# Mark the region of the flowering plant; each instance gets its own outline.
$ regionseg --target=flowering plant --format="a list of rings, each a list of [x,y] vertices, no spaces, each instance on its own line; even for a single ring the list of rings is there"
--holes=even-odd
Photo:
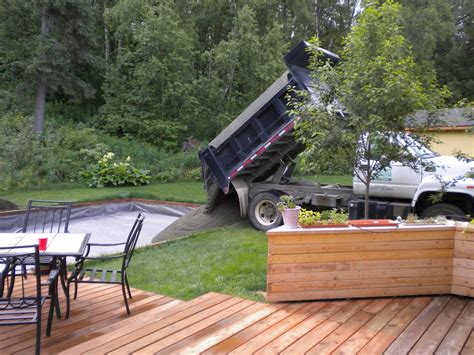
[[[119,186],[128,185],[136,185],[134,186],[148,184],[151,177],[148,170],[144,169],[139,169],[131,165],[131,157],[129,156],[123,161],[115,160],[115,154],[112,152],[108,152],[99,159],[96,164],[91,165],[85,170],[81,174],[85,181],[89,182],[89,187]]]

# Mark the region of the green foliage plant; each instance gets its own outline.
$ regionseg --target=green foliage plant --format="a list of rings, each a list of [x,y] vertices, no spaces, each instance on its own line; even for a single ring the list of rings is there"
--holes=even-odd
[[[342,211],[340,211],[336,209],[332,209],[331,211],[330,209],[330,220],[331,220],[333,224],[343,224],[347,223],[348,219],[348,214],[341,210]]]
[[[298,223],[301,226],[305,227],[321,225],[325,225],[329,226],[334,225],[347,224],[348,216],[344,211],[336,209],[326,210],[319,212],[305,209],[301,209],[299,216]]]
[[[296,205],[294,197],[289,195],[282,195],[277,203],[277,207],[281,213],[283,211],[286,209],[292,209],[296,208]]]
[[[151,178],[147,169],[139,169],[131,165],[131,158],[129,157],[124,161],[115,161],[114,158],[115,154],[113,152],[109,152],[95,163],[81,173],[83,178],[88,182],[89,186],[98,188],[108,186],[117,186],[132,185],[136,186],[148,184]]]
[[[346,40],[340,65],[334,66],[320,54],[317,38],[309,49],[311,57],[310,68],[315,91],[319,94],[317,100],[306,92],[300,92],[298,100],[294,100],[294,109],[292,114],[302,117],[297,126],[297,137],[306,147],[306,152],[313,160],[322,160],[335,166],[342,162],[342,170],[350,162],[356,179],[365,185],[365,218],[368,218],[368,200],[371,181],[394,160],[415,168],[417,159],[408,153],[406,148],[393,143],[399,135],[405,135],[405,118],[411,113],[419,109],[433,109],[442,104],[447,94],[446,89],[438,87],[433,81],[425,83],[417,75],[416,65],[400,25],[400,5],[390,0],[367,2],[364,10]],[[422,133],[411,134],[417,140],[423,143],[429,142],[429,136]]]

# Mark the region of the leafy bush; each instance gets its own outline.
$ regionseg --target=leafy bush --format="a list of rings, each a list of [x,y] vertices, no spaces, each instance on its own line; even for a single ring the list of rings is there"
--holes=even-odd
[[[110,136],[96,129],[84,126],[84,124],[66,123],[59,124],[59,118],[47,121],[44,133],[40,139],[32,132],[33,123],[32,118],[18,113],[0,114],[0,174],[0,189],[5,190],[13,188],[30,188],[43,185],[68,182],[76,183],[84,178],[80,173],[101,159],[106,152],[113,151],[117,159],[123,161],[129,156],[133,156],[135,169],[149,169],[149,175],[160,182],[193,181],[199,181],[201,177],[200,164],[197,150],[186,152],[170,152],[163,148],[159,147],[127,137],[119,138]]]
[[[332,149],[328,146],[326,158],[320,155],[320,159],[316,160],[307,153],[309,152],[304,152],[299,155],[297,161],[295,175],[321,175],[319,174],[328,175],[348,175],[352,173],[352,162],[348,161],[344,163],[332,164],[331,163],[330,157],[333,153]]]
[[[180,171],[181,170],[171,167],[167,169],[157,173],[155,176],[156,180],[160,182],[166,183],[174,181],[179,180],[180,176]]]
[[[151,178],[148,170],[135,168],[131,164],[131,159],[129,155],[125,162],[116,160],[114,160],[115,154],[111,152],[107,152],[96,164],[91,165],[88,169],[83,171],[82,175],[89,184],[89,187],[119,186],[130,185],[136,185],[134,186],[148,184]]]

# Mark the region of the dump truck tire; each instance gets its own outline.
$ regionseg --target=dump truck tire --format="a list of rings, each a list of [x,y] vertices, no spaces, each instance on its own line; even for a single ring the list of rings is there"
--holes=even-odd
[[[266,231],[278,227],[282,222],[282,217],[277,207],[277,203],[279,199],[279,195],[275,193],[269,192],[265,192],[257,195],[250,201],[248,215],[249,220],[252,225],[257,229],[262,231]]]
[[[424,218],[440,216],[445,216],[449,219],[461,221],[466,219],[466,215],[464,211],[458,207],[454,205],[446,203],[439,203],[428,207],[421,213],[421,217]]]

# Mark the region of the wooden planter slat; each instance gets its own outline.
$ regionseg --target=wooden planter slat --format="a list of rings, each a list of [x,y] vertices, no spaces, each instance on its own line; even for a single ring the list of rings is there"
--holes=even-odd
[[[274,236],[271,231],[267,234],[272,236],[270,240],[270,245],[275,244],[298,244],[305,243],[309,244],[334,243],[357,243],[393,241],[394,238],[388,234],[378,231],[377,233],[361,231],[357,229],[349,228],[351,229],[335,230],[331,233],[326,230],[321,230],[321,234],[316,234],[318,230],[294,230],[299,234],[289,234],[285,231]],[[396,238],[397,241],[432,240],[453,240],[453,231],[451,226],[451,230],[442,230],[438,231],[434,234],[430,231],[423,230],[418,233],[412,231],[408,232],[400,231]],[[388,229],[395,229],[392,227],[386,229],[386,233]]]
[[[272,273],[267,276],[268,283],[287,282],[312,281],[345,280],[374,279],[385,277],[423,277],[436,275],[443,276],[449,276],[453,275],[453,267],[431,267],[433,268],[428,268],[382,269],[366,270],[344,271],[332,271],[313,273],[307,273],[303,272],[299,273]],[[466,277],[470,273],[455,275],[461,277]]]
[[[397,287],[378,288],[368,289],[369,288],[361,289],[329,290],[323,290],[299,292],[275,293],[267,293],[267,300],[274,302],[309,300],[334,299],[377,297],[406,296],[412,296],[434,294],[447,294],[451,292],[451,286],[441,285],[433,285],[431,286]]]
[[[363,297],[415,295],[449,293],[474,296],[474,232],[461,227],[449,226],[424,226],[401,228],[373,228],[365,232],[357,228],[339,229],[295,229],[291,230],[280,228],[268,232],[269,240],[268,270],[267,277],[267,299],[271,301],[282,301]]]
[[[412,286],[447,285],[451,285],[453,278],[450,274],[449,276],[412,277],[392,277],[369,279],[337,280],[323,281],[294,282],[274,283],[270,284],[269,292],[299,292],[308,290],[327,289],[344,289],[375,288],[396,286]],[[465,278],[457,278],[460,286],[469,287]]]
[[[270,252],[272,255],[283,254],[302,254],[328,252],[338,252],[365,251],[403,250],[434,249],[454,249],[454,240],[445,239],[443,240],[404,241],[394,241],[374,242],[360,243],[356,245],[353,243],[330,243],[332,242],[313,244],[315,243],[287,244],[270,244]],[[465,242],[456,242],[460,244]]]
[[[453,266],[453,261],[452,256],[448,258],[430,259],[408,259],[384,261],[368,261],[324,263],[292,264],[268,264],[268,274],[286,273],[310,273],[328,271],[359,270],[372,269],[391,269],[413,267],[413,268],[424,267]],[[455,259],[458,260],[462,260],[463,265],[467,262],[462,259]]]
[[[275,255],[270,255],[268,259],[268,264],[306,263],[321,262],[350,261],[382,260],[419,259],[428,259],[442,257],[452,257],[454,249],[429,249],[427,250],[398,250],[374,252],[352,252],[330,253],[293,254]]]
[[[465,296],[474,297],[474,229],[465,229],[463,230],[459,228],[454,235],[455,243],[455,247],[453,265],[453,275],[452,293]]]

